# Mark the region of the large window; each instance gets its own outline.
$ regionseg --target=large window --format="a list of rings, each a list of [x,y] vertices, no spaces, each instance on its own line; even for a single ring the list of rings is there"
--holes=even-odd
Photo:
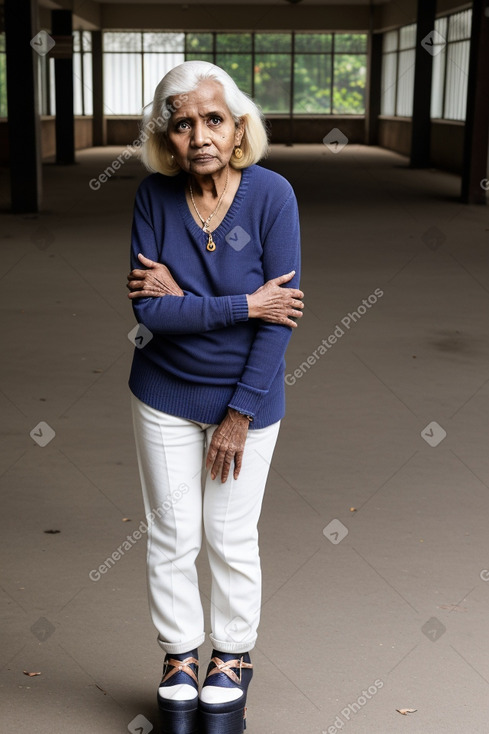
[[[158,33],[140,32],[132,33],[106,32],[104,36],[105,102],[107,114],[140,114],[142,107],[151,102],[156,84],[170,68],[185,60],[202,59],[216,63],[227,71],[242,90],[254,97],[267,114],[365,114],[366,53],[367,34],[305,33]]]
[[[451,120],[465,120],[466,114],[466,108],[472,11],[469,9],[449,16],[437,19],[435,26],[435,47],[437,52],[433,59],[432,97],[431,114],[432,118],[441,118]]]
[[[92,62],[91,31],[74,31],[73,62],[74,84],[74,111],[75,115],[93,115],[92,71]]]
[[[414,81],[416,34],[416,23],[385,33],[383,39],[383,52],[381,98],[381,115],[410,117],[412,113]]]
[[[472,10],[468,9],[436,20],[429,51],[433,57],[433,71],[431,97],[431,117],[464,121],[466,114],[466,108]],[[414,80],[416,32],[416,24],[384,33],[383,40],[382,82],[381,115],[408,117],[412,116]]]

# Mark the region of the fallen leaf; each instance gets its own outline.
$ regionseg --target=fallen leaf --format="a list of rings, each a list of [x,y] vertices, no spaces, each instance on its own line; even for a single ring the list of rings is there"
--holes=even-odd
[[[353,507],[348,508],[350,509],[350,512],[356,512],[357,510],[357,508]]]
[[[417,710],[415,709],[407,708],[404,708],[400,709],[396,709],[396,711],[403,715],[407,715],[407,714],[416,712]]]
[[[48,529],[50,530],[45,530],[44,533],[51,534],[57,534],[61,532],[60,530],[56,529]]]
[[[24,670],[23,673],[27,676],[32,677],[41,675],[41,672],[31,672]]]
[[[127,522],[131,521],[131,518],[126,518],[128,517],[124,518],[123,517],[122,522]]]

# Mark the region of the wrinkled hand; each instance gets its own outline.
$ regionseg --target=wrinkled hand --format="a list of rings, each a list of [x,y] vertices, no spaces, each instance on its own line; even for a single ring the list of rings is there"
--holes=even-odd
[[[227,480],[232,462],[234,461],[234,467],[233,478],[237,479],[241,470],[243,453],[249,425],[249,421],[247,417],[240,414],[230,407],[226,416],[219,426],[215,430],[209,448],[206,461],[206,469],[211,471],[211,476],[213,480],[221,473],[222,484]]]
[[[166,266],[160,263],[157,263],[147,258],[140,253],[138,256],[139,261],[145,266],[146,270],[133,269],[127,277],[128,282],[127,287],[131,292],[127,295],[131,299],[145,297],[160,297],[168,295],[184,296],[184,292],[177,283]]]
[[[293,278],[295,271],[293,271],[268,281],[251,295],[247,295],[249,318],[259,318],[267,322],[286,325],[296,329],[297,323],[291,319],[302,318],[304,305],[302,301],[304,295],[302,291],[294,288],[285,288],[280,286]]]

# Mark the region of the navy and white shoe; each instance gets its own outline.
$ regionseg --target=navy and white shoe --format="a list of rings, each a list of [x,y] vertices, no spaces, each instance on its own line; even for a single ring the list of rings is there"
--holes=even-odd
[[[196,649],[187,653],[173,655],[167,653],[164,663],[162,679],[158,689],[157,697],[160,714],[161,734],[198,734],[198,653]]]
[[[222,653],[213,649],[213,656],[209,665],[206,678],[200,694],[199,705],[201,734],[242,734],[246,726],[246,708],[247,690],[253,674],[249,653],[238,654],[232,653]]]

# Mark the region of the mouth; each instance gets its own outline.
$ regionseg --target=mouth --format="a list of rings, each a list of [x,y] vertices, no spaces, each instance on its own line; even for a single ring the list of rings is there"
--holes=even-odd
[[[203,163],[209,162],[213,160],[215,156],[207,155],[198,155],[200,156],[195,156],[192,160],[192,162]]]

